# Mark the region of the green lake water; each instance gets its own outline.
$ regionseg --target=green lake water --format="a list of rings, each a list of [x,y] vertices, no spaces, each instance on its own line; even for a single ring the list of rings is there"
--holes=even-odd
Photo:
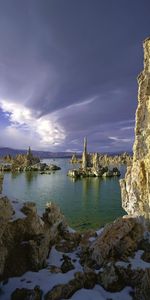
[[[51,159],[45,159],[44,162],[56,164],[62,168],[61,170],[49,175],[45,174],[42,175],[36,172],[16,173],[17,174],[5,173],[3,188],[3,193],[9,197],[14,198],[20,201],[35,201],[37,205],[39,212],[43,211],[46,203],[49,201],[53,201],[59,205],[67,220],[69,225],[70,226],[75,229],[82,230],[92,228],[97,229],[104,225],[125,214],[125,212],[121,206],[121,197],[120,192],[119,179],[114,177],[109,179],[95,178],[85,178],[74,181],[72,178],[66,176],[68,169],[78,167],[70,164],[68,159],[55,159],[55,161]],[[123,178],[126,170],[125,166],[120,166],[121,176]]]

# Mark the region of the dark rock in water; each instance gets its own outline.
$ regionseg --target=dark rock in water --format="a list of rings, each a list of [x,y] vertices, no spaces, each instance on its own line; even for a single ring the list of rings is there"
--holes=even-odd
[[[41,300],[42,298],[42,290],[41,292],[40,287],[37,286],[36,285],[34,289],[28,289],[24,288],[20,289],[18,288],[13,292],[11,296],[11,300]]]
[[[12,169],[12,165],[7,163],[1,163],[0,166],[0,171],[5,172],[10,172]]]
[[[52,171],[61,170],[61,168],[59,166],[52,164],[47,167],[49,167],[48,170]]]

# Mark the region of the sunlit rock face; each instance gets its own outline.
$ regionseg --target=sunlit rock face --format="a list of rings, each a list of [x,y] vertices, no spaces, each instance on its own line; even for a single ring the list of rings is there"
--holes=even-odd
[[[146,219],[150,220],[150,38],[145,40],[143,45],[144,49],[144,69],[138,77],[138,105],[136,113],[135,138],[133,149],[133,161],[132,166],[128,167],[126,172],[125,179],[120,181],[122,198],[122,205],[123,207],[129,215],[142,216]]]

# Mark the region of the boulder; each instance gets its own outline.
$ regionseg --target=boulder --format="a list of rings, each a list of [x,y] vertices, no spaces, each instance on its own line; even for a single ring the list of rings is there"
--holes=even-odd
[[[101,265],[107,262],[108,258],[110,259],[108,260],[115,259],[126,259],[129,257],[128,256],[132,255],[137,248],[138,246],[139,241],[142,240],[143,236],[143,230],[144,230],[142,225],[138,223],[138,220],[133,218],[127,217],[123,217],[125,218],[120,218],[115,221],[112,223],[105,226],[103,231],[101,234],[91,246],[92,259],[96,261],[99,265]]]
[[[37,271],[42,268],[46,266],[46,261],[49,254],[51,248],[54,243],[56,243],[61,231],[65,230],[66,226],[65,220],[59,209],[56,205],[52,204],[51,208],[47,207],[44,214],[42,218],[38,216],[35,204],[30,202],[26,202],[23,206],[22,210],[24,213],[25,218],[15,219],[13,220],[11,219],[13,212],[10,202],[6,197],[1,197],[0,205],[1,205],[0,213],[2,216],[0,219],[0,233],[1,237],[0,244],[1,242],[0,253],[0,281],[11,276],[20,276],[25,272],[29,270]]]
[[[17,288],[12,294],[11,296],[11,300],[41,300],[42,298],[42,292],[39,287],[40,286],[35,286],[35,288],[34,289],[30,289],[22,288],[21,289]]]
[[[125,287],[125,282],[118,272],[117,273],[117,269],[113,263],[109,263],[102,272],[99,272],[98,279],[98,283],[103,286],[104,289],[109,291],[112,292],[117,292],[121,290]]]

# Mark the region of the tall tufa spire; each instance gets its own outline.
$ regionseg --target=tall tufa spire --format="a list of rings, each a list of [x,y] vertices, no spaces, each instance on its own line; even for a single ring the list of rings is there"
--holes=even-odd
[[[82,168],[85,169],[87,168],[87,137],[84,137],[84,147],[82,155]]]
[[[87,137],[84,137],[84,153],[88,154],[87,153]]]
[[[32,152],[30,146],[29,147],[27,153],[27,155],[29,158],[32,157]]]

